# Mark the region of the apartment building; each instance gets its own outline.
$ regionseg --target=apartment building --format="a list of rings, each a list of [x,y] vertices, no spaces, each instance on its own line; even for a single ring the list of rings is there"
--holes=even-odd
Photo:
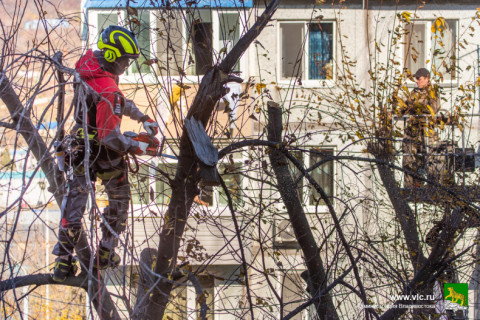
[[[206,129],[219,150],[235,142],[266,138],[267,101],[274,101],[282,107],[285,141],[298,161],[311,170],[310,174],[323,189],[342,218],[348,240],[359,247],[367,238],[374,241],[395,230],[395,220],[383,186],[375,178],[375,168],[366,162],[326,161],[315,168],[312,167],[330,155],[368,159],[365,140],[374,136],[378,110],[392,108],[389,98],[392,94],[413,89],[416,85],[408,75],[423,66],[431,71],[432,79],[441,91],[441,112],[446,115],[460,114],[466,119],[464,127],[452,126],[438,132],[441,141],[455,141],[457,148],[478,149],[478,90],[475,85],[479,76],[479,60],[478,11],[473,1],[430,1],[420,4],[415,1],[305,1],[284,0],[272,20],[242,56],[233,71],[245,80],[243,84],[227,84],[234,95],[218,102],[214,118]],[[163,132],[165,158],[141,158],[137,173],[131,175],[132,193],[132,210],[128,231],[123,239],[126,249],[121,253],[123,266],[108,274],[110,289],[115,295],[123,317],[128,318],[130,306],[134,301],[140,253],[147,248],[156,248],[170,196],[183,120],[206,70],[223,58],[254,23],[265,7],[264,1],[150,1],[82,0],[83,21],[82,32],[83,47],[95,49],[98,36],[105,27],[112,24],[130,26],[137,35],[142,55],[120,79],[121,88],[142,108],[159,122]],[[252,147],[237,150],[219,161],[218,169],[229,189],[235,210],[234,214],[229,210],[227,196],[221,187],[202,187],[190,214],[178,262],[190,264],[204,290],[208,308],[207,319],[232,319],[250,317],[249,298],[256,319],[280,319],[309,299],[302,275],[306,267],[285,208],[275,186],[266,148]],[[298,194],[328,270],[328,282],[334,281],[349,262],[336,235],[327,205],[294,166],[290,166],[292,175],[296,178]],[[166,314],[168,319],[199,319],[199,296],[190,282],[178,282],[173,291],[173,298]],[[390,304],[389,294],[399,293],[392,282],[366,267],[361,271],[373,302]],[[361,299],[347,290],[338,287],[331,293],[342,319],[356,319],[362,316]],[[440,214],[431,203],[418,203],[418,222],[425,234]],[[473,279],[474,266],[466,260],[458,275],[458,282],[469,282],[471,291],[476,288]],[[459,170],[457,184],[473,185],[476,175]],[[475,235],[468,229],[467,234],[457,245],[461,249],[472,245]],[[309,307],[296,314],[293,319],[315,319],[314,311]],[[401,255],[394,249],[383,252],[388,259],[402,265]],[[140,131],[140,125],[129,120],[122,122],[123,130]],[[476,298],[471,292],[469,318],[473,317]],[[396,129],[404,130],[401,118],[393,120]],[[104,206],[100,187],[97,200],[100,207]],[[401,150],[401,136],[394,144],[396,150]],[[400,171],[395,174],[400,185],[403,175]],[[400,168],[402,154],[398,153],[396,163]],[[236,228],[240,229],[240,244]]]

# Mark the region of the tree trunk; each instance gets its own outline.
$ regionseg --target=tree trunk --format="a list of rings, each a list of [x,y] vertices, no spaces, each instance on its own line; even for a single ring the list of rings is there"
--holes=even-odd
[[[320,319],[339,319],[335,309],[331,296],[328,294],[316,297],[316,295],[327,287],[327,278],[323,263],[319,253],[319,249],[312,233],[305,213],[301,202],[296,192],[297,186],[292,178],[289,170],[287,157],[281,152],[273,148],[270,148],[269,158],[277,180],[277,187],[285,204],[294,233],[303,253],[305,262],[309,273],[310,294],[314,299],[315,306]],[[268,139],[281,145],[282,141],[282,118],[281,109],[276,103],[268,102]]]

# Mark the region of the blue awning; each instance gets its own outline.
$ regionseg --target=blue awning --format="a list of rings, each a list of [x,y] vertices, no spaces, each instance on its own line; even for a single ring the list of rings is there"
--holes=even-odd
[[[170,0],[171,6],[174,7],[192,7],[190,6],[201,8],[241,8],[246,7],[250,8],[253,7],[253,0],[178,0],[179,1]],[[86,0],[84,7],[88,9],[101,8],[125,8],[128,0]],[[158,0],[129,0],[129,7],[142,8],[158,8],[163,7],[166,1]]]

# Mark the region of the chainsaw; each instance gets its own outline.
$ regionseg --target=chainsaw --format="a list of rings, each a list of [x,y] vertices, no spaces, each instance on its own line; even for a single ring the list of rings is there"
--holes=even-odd
[[[128,132],[124,132],[124,135],[136,141],[143,142],[148,144],[148,146],[146,150],[146,155],[153,156],[160,156],[168,158],[177,159],[177,157],[161,153],[163,148],[161,148],[159,140],[155,137],[145,132],[142,132],[138,134],[134,132],[130,131],[126,131]]]

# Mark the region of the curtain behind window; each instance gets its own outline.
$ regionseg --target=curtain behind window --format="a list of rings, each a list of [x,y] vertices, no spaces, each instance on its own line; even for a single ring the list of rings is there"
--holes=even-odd
[[[333,74],[332,66],[332,49],[333,23],[314,23],[309,25],[309,79],[331,79]]]

